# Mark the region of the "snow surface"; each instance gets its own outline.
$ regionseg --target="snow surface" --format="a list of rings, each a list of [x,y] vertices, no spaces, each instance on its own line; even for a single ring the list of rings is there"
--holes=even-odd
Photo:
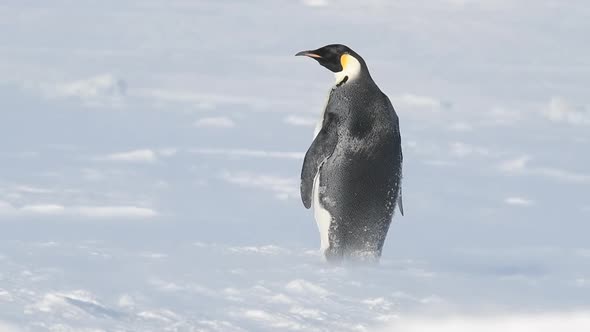
[[[337,1],[236,1],[73,1],[57,0],[50,3],[7,1],[0,3],[0,108],[0,331],[524,331],[590,331],[590,179],[588,147],[590,140],[590,103],[586,86],[590,78],[590,45],[586,43],[590,11],[584,0],[561,2],[547,0]],[[296,52],[337,42],[346,43],[365,57],[379,86],[388,94],[400,117],[404,150],[404,217],[396,216],[379,266],[329,266],[319,256],[319,236],[311,211],[303,209],[298,192],[301,163],[333,76],[311,60],[293,57]]]

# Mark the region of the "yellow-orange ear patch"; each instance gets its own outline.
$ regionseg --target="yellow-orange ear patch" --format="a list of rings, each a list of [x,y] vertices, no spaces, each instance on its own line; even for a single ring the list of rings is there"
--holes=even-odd
[[[352,57],[348,54],[343,54],[340,59],[341,65],[344,71],[345,68],[346,70],[347,65],[350,61],[350,57]]]
[[[339,59],[343,70],[334,73],[336,80],[336,85],[346,83],[345,79],[348,81],[352,81],[358,77],[362,69],[362,65],[359,61],[355,56],[348,54],[342,54]]]

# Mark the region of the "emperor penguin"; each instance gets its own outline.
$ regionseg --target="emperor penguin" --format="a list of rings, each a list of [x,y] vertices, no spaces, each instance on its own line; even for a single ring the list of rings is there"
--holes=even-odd
[[[398,116],[388,97],[383,93],[372,79],[366,63],[360,55],[345,45],[332,44],[317,49],[299,52],[295,56],[308,56],[335,74],[335,82],[330,91],[327,103],[314,133],[314,139],[305,156],[302,169],[300,193],[305,208],[313,207],[314,216],[320,233],[321,251],[328,262],[339,262],[343,260],[362,261],[378,261],[397,205],[403,216],[403,207],[401,194],[402,164],[403,160]]]

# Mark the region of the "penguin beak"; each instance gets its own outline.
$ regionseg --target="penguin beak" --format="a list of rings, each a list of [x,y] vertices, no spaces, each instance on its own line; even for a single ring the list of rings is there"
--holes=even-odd
[[[323,58],[319,55],[312,52],[314,51],[301,51],[294,55],[297,56],[307,56],[313,58]]]

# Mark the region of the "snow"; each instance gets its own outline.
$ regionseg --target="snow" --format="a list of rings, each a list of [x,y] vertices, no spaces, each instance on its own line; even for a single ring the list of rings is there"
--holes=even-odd
[[[526,198],[520,197],[509,197],[505,199],[505,203],[510,204],[508,205],[523,206],[529,206],[534,204],[534,202]]]
[[[296,115],[290,115],[286,117],[285,116],[284,122],[295,126],[307,126],[311,127],[315,126],[318,120],[314,118],[308,117],[304,117]]]
[[[270,1],[72,1],[58,0],[47,6],[12,1],[1,3],[0,86],[2,113],[0,128],[0,331],[487,331],[590,331],[590,225],[588,133],[590,45],[586,44],[589,10],[584,1],[486,1]],[[404,217],[395,216],[379,266],[328,265],[319,254],[319,235],[311,212],[303,208],[299,196],[300,167],[332,81],[330,72],[315,63],[293,56],[296,52],[337,42],[346,43],[365,58],[377,83],[390,98],[400,117],[404,150]]]
[[[236,126],[235,122],[230,118],[226,117],[205,117],[207,118],[202,118],[198,120],[195,122],[195,126],[198,128],[208,127],[213,128],[228,128],[226,129],[232,128]]]
[[[110,154],[103,158],[104,160],[113,161],[136,162],[155,162],[157,157],[155,152],[149,149],[141,149],[137,150],[130,151]]]
[[[25,217],[33,215],[38,217],[49,216],[89,217],[90,218],[140,218],[140,219],[153,217],[157,215],[156,211],[152,209],[134,206],[66,206],[55,204],[42,204],[26,205],[17,208],[9,203],[0,201],[0,215],[19,217]]]
[[[330,266],[322,262],[315,250],[298,247],[281,247],[274,245],[235,247],[212,243],[166,245],[167,252],[149,254],[136,249],[122,248],[101,242],[62,242],[47,246],[43,243],[6,241],[0,249],[8,255],[3,260],[3,288],[0,292],[0,308],[7,317],[19,317],[11,323],[33,330],[53,329],[59,326],[74,329],[132,330],[140,325],[148,330],[216,330],[237,331],[282,329],[297,331],[318,331],[339,329],[347,331],[368,331],[376,329],[432,330],[436,327],[462,331],[478,326],[496,326],[500,331],[506,326],[525,326],[526,321],[546,320],[549,327],[562,317],[567,326],[589,326],[581,311],[538,313],[527,312],[541,310],[545,305],[532,303],[551,293],[558,302],[585,301],[585,296],[574,294],[588,287],[574,277],[579,270],[567,262],[554,269],[541,263],[549,256],[553,262],[570,256],[574,262],[587,259],[582,252],[569,252],[550,249],[540,252],[536,249],[523,249],[519,252],[455,252],[456,261],[437,267],[435,263],[384,258],[380,266]],[[476,307],[494,307],[501,303],[507,308],[528,308],[524,313],[479,313],[466,315]],[[474,259],[485,259],[477,266],[460,266],[459,262]],[[563,290],[575,298],[564,299]],[[450,310],[455,313],[452,317],[444,314]]]
[[[489,332],[504,331],[508,332],[535,331],[543,332],[562,331],[582,332],[587,330],[590,325],[590,312],[566,312],[564,313],[546,313],[542,315],[528,314],[482,317],[458,317],[431,319],[426,320],[420,319],[413,319],[401,320],[380,331],[395,331],[418,332],[426,331],[453,332],[476,331]]]
[[[112,95],[125,95],[125,82],[121,80],[117,80],[112,74],[103,74],[91,78],[57,85],[54,92],[56,96],[65,97],[77,97],[83,99],[90,99],[105,95],[109,96]]]

